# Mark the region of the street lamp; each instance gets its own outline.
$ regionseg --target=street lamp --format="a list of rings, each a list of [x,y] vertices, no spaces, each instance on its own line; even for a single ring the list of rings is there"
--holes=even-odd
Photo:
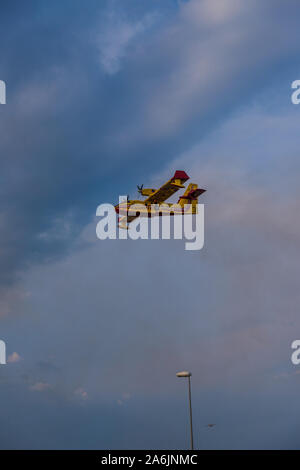
[[[192,373],[187,371],[177,372],[176,376],[180,378],[188,378],[188,388],[189,404],[190,424],[190,428],[191,446],[191,450],[194,450],[193,437],[192,415],[191,395],[191,377]]]

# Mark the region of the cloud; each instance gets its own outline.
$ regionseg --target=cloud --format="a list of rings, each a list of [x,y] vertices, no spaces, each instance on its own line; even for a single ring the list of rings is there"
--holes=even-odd
[[[99,45],[86,40],[97,27],[99,16],[87,9],[87,24],[74,28],[74,14],[57,26],[50,42],[36,41],[38,30],[31,28],[38,49],[24,41],[28,35],[21,29],[14,47],[11,40],[6,62],[22,47],[22,57],[33,60],[25,83],[13,83],[15,97],[0,116],[0,145],[3,158],[2,211],[0,215],[2,284],[12,283],[1,301],[1,333],[21,349],[29,371],[19,378],[17,368],[8,368],[2,383],[11,387],[12,395],[1,387],[1,397],[7,393],[7,423],[20,402],[29,412],[16,417],[20,426],[2,434],[0,442],[29,447],[46,444],[54,447],[66,444],[99,447],[98,429],[107,448],[133,443],[163,445],[162,435],[168,436],[168,446],[185,441],[175,437],[182,403],[182,389],[174,373],[187,368],[193,371],[193,405],[206,422],[217,422],[221,437],[209,445],[281,444],[283,427],[287,446],[295,444],[291,437],[298,424],[293,421],[298,403],[297,393],[283,387],[285,381],[273,380],[274,375],[289,374],[291,340],[298,336],[299,274],[298,238],[299,164],[299,109],[290,105],[290,70],[295,79],[294,59],[299,47],[296,2],[288,10],[279,2],[212,2],[182,2],[179,11],[156,29],[136,27],[148,13],[143,11],[138,20],[126,15],[112,21],[120,25],[121,37],[104,54],[107,77],[99,72]],[[176,169],[184,169],[207,190],[201,201],[205,203],[205,247],[200,253],[186,253],[182,241],[98,241],[95,235],[96,220],[91,221],[100,200],[111,201],[120,193],[140,182],[141,175],[159,185]],[[252,425],[258,403],[271,419]],[[26,393],[25,387],[37,392],[55,391],[55,407],[48,403],[46,393]],[[162,415],[172,432],[155,433]],[[135,434],[134,428],[140,429],[141,415],[151,430]],[[51,54],[54,37],[59,39],[59,57]],[[28,437],[28,415],[35,424],[35,433]],[[100,412],[103,419],[95,433],[94,419]],[[59,359],[59,367],[49,364],[52,353]],[[116,427],[126,427],[125,433],[115,433]],[[239,436],[242,415],[244,438]],[[89,408],[84,416],[78,408]],[[258,93],[264,86],[267,94]]]
[[[215,125],[220,116],[247,101],[256,91],[265,87],[273,81],[280,63],[288,57],[297,56],[299,49],[295,42],[297,34],[297,23],[280,15],[281,7],[278,2],[260,2],[255,0],[249,4],[239,0],[225,0],[221,6],[219,0],[211,0],[205,1],[191,0],[181,4],[177,17],[150,40],[148,46],[153,52],[151,56],[151,74],[144,79],[138,75],[139,89],[132,116],[120,136],[120,145],[125,145],[131,140],[136,141],[169,138],[179,132],[192,132],[201,136],[211,126]],[[139,57],[140,66],[136,71],[143,70],[142,64],[148,69],[148,58],[143,47]]]
[[[199,2],[194,0],[186,3],[182,9],[182,15],[189,23],[193,23],[197,26],[209,27],[214,26],[220,27],[227,22],[233,22],[238,18],[252,10],[246,3],[239,0],[225,0],[221,3],[214,0],[203,0]]]
[[[134,186],[141,175],[156,171],[172,160],[179,149],[186,149],[216,127],[225,114],[244,104],[261,88],[268,85],[287,62],[292,66],[299,49],[297,14],[281,15],[281,2],[221,2],[196,2],[192,0],[172,9],[172,14],[158,17],[144,5],[137,10],[97,9],[82,10],[78,5],[68,12],[68,26],[57,23],[51,15],[47,21],[47,34],[42,37],[39,10],[24,23],[18,18],[18,37],[10,36],[11,51],[1,55],[4,72],[9,75],[10,102],[0,115],[0,150],[3,155],[1,198],[4,202],[0,213],[0,227],[2,244],[0,282],[5,288],[14,284],[23,271],[35,263],[47,262],[67,253],[82,227],[92,219],[95,207],[103,199],[114,200],[116,184],[122,191]],[[99,54],[110,73],[123,69],[115,78],[99,73]],[[26,58],[22,78],[15,70],[19,57]],[[290,10],[294,12],[299,8],[294,1]],[[30,39],[39,36],[39,47]],[[29,23],[34,35],[27,35]],[[62,47],[57,47],[54,36]]]
[[[88,398],[88,394],[84,389],[80,387],[81,388],[76,389],[74,392],[74,394],[78,397],[79,397],[84,400],[86,400]]]
[[[129,47],[135,41],[153,25],[157,18],[157,14],[153,13],[146,14],[143,18],[134,22],[129,21],[122,12],[110,8],[106,13],[101,15],[101,20],[98,26],[98,31],[95,35],[95,42],[99,51],[100,63],[104,71],[110,75],[116,74],[121,69],[121,63],[124,58]]]
[[[13,363],[20,362],[22,359],[20,355],[16,352],[13,352],[12,354],[8,356],[7,361],[9,363]]]
[[[200,376],[204,388],[231,381],[231,387],[238,386],[242,377],[246,387],[274,374],[273,369],[286,360],[282,370],[290,366],[290,340],[295,334],[298,313],[295,306],[299,304],[297,248],[300,225],[296,217],[299,192],[297,178],[292,177],[291,168],[298,174],[298,127],[295,122],[296,110],[292,107],[277,107],[276,111],[255,105],[238,113],[197,145],[180,155],[163,171],[150,178],[150,187],[166,180],[175,169],[186,169],[192,180],[208,189],[202,199],[205,205],[205,246],[199,253],[186,253],[182,241],[100,241],[95,238],[96,220],[84,228],[71,253],[62,260],[32,269],[24,278],[24,289],[34,293],[21,308],[25,317],[34,310],[39,317],[49,344],[38,342],[31,346],[31,354],[46,354],[51,345],[61,359],[61,369],[67,372],[60,386],[68,390],[77,389],[80,382],[88,385],[90,401],[108,398],[125,402],[115,390],[128,389],[128,393],[159,393],[156,383],[166,390],[175,369],[191,368],[196,385]],[[57,332],[62,332],[70,322],[72,334],[62,340],[55,340]],[[94,367],[101,369],[101,377],[93,378]],[[278,181],[284,182],[285,191],[278,191]],[[101,396],[96,392],[101,383]],[[269,145],[260,145],[265,138]]]

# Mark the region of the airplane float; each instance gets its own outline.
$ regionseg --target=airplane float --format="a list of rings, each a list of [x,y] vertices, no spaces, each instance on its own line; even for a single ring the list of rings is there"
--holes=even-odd
[[[177,191],[185,188],[184,184],[190,177],[183,171],[177,170],[172,178],[158,189],[148,188],[143,188],[143,185],[137,186],[138,192],[147,198],[143,200],[128,200],[120,203],[115,206],[115,210],[119,217],[119,228],[128,229],[130,223],[138,217],[148,217],[168,215],[197,214],[197,207],[198,197],[207,190],[199,188],[197,184],[192,183],[188,185],[183,195],[179,197],[177,204],[163,203],[168,199]],[[138,211],[134,214],[130,215],[130,210],[134,205],[138,205]]]

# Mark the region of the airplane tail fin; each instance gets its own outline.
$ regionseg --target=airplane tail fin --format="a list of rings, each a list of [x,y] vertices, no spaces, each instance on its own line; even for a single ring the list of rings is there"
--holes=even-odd
[[[205,189],[200,188],[199,189],[197,184],[190,183],[187,188],[183,195],[179,197],[178,203],[182,208],[186,205],[191,205],[191,209],[188,210],[188,212],[193,213],[197,213],[197,209],[198,197],[206,191]]]

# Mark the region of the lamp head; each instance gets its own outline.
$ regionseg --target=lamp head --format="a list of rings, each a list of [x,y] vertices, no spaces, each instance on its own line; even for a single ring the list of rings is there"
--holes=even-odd
[[[191,377],[192,373],[188,371],[183,371],[176,373],[176,376],[180,378],[183,377]]]

